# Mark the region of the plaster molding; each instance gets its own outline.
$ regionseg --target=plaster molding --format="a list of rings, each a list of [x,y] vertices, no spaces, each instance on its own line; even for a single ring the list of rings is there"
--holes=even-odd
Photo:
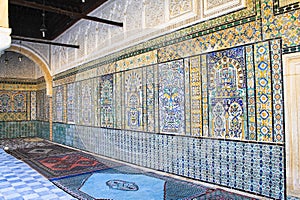
[[[9,48],[11,45],[11,40],[10,33],[11,35],[11,30],[10,28],[6,28],[0,27],[0,42],[1,40],[0,45],[0,56],[2,55],[4,50]]]
[[[52,75],[48,65],[47,62],[44,61],[42,57],[41,57],[33,51],[31,49],[24,47],[21,46],[21,53],[30,59],[40,67],[44,75],[44,77],[46,82],[47,94],[48,96],[52,96]],[[20,51],[20,45],[18,45],[12,44],[12,46],[7,50],[19,53]]]

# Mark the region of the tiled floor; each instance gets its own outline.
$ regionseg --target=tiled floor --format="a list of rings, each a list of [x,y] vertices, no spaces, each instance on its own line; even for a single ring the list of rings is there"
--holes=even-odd
[[[23,162],[18,160],[12,156],[6,153],[4,150],[0,149],[0,200],[48,200],[69,200],[74,198],[69,195],[62,190],[58,188],[45,178],[26,164]]]

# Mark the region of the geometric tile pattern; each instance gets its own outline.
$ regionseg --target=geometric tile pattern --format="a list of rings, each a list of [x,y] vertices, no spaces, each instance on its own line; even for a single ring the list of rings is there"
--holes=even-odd
[[[75,121],[75,84],[73,83],[71,83],[67,85],[67,103],[66,107],[67,111],[67,123],[74,123]],[[54,105],[53,106],[54,108]]]
[[[271,61],[272,67],[271,65],[272,73],[272,97],[274,102],[273,103],[273,110],[274,136],[273,141],[276,142],[283,142],[284,140],[284,124],[283,120],[284,110],[283,105],[284,107],[283,96],[283,90],[282,79],[283,81],[282,72],[283,72],[281,63],[282,61],[280,51],[281,44],[280,40],[272,40],[274,41],[270,41],[271,54],[272,62]]]
[[[49,100],[46,94],[46,89],[42,89],[44,90],[38,90],[36,91],[37,103],[37,120],[46,121],[48,121],[49,117]]]
[[[63,122],[64,106],[64,86],[59,86],[55,88],[53,88],[54,95],[52,101],[53,99],[53,121],[59,122]]]
[[[289,12],[293,10],[298,9],[300,4],[299,0],[274,0],[274,14],[281,14],[287,12]]]
[[[124,116],[124,112],[123,108],[124,102],[124,96],[122,93],[122,88],[124,84],[124,78],[123,73],[116,73],[114,76],[114,82],[113,84],[115,88],[114,89],[115,97],[114,102],[115,100],[114,106],[115,104],[115,109],[116,113],[115,116],[119,116],[115,118],[115,123],[116,123],[114,127],[117,128],[124,128],[122,120],[122,116]]]
[[[272,112],[272,104],[271,89],[272,91],[270,60],[269,47],[268,42],[263,42],[265,43],[260,43],[254,46],[255,66],[255,71],[256,93],[256,111],[257,119],[256,117],[257,131],[257,141],[273,141]]]
[[[36,93],[37,92],[34,91],[30,92],[31,102],[31,108],[30,106],[31,112],[30,112],[31,114],[31,120],[36,120]]]
[[[64,133],[58,131],[56,135],[67,135],[72,134],[74,138],[80,138],[68,145],[73,147],[95,152],[95,153],[131,163],[150,168],[215,184],[219,184],[223,186],[261,195],[279,199],[284,199],[284,167],[283,163],[284,157],[284,149],[282,145],[269,145],[253,142],[229,141],[190,137],[181,137],[176,135],[164,134],[149,134],[145,132],[125,130],[119,130],[71,125],[66,126],[61,124],[61,126],[65,126]],[[70,143],[70,141],[66,141],[66,137],[62,138],[55,138],[55,142],[62,143]]]
[[[185,102],[184,100],[185,104],[184,106],[185,111],[184,113],[185,117],[185,121],[189,122],[190,123],[185,123],[185,135],[191,135],[191,99],[190,82],[190,63],[188,59],[184,59],[184,86],[185,92],[184,90]]]
[[[283,104],[282,90],[278,85],[282,80],[282,72],[280,52],[280,39],[267,41],[208,53],[197,56],[189,57],[134,69],[84,80],[73,83],[74,88],[68,87],[66,93],[73,97],[68,99],[66,105],[71,105],[74,100],[75,125],[54,123],[53,128],[53,135],[54,141],[139,165],[234,188],[272,197],[281,198],[283,194],[284,182],[283,149],[282,144],[275,146],[271,144],[250,142],[276,142],[283,143],[283,120],[282,109],[279,105]],[[276,158],[269,154],[271,148],[276,149]],[[178,47],[177,52],[184,52],[184,48]],[[271,156],[272,163],[264,163]],[[237,142],[229,141],[223,139],[233,139]],[[260,154],[261,147],[265,153]],[[278,172],[272,174],[276,168]],[[269,184],[271,179],[274,185]],[[173,59],[177,56],[165,59]],[[105,129],[107,127],[115,129]]]
[[[28,137],[32,137],[37,135],[37,122],[35,121],[16,121],[14,122],[0,122],[0,137],[1,139],[5,138],[9,138]]]
[[[49,140],[50,138],[50,126],[49,122],[41,121],[35,121],[36,128],[36,132],[34,136],[45,139]]]
[[[282,38],[282,47],[285,53],[291,53],[296,51],[300,51],[298,47],[300,43],[299,30],[300,17],[299,2],[282,7],[278,7],[278,0],[274,0],[274,8],[273,5],[273,1],[269,0],[262,3],[261,9],[262,11],[262,19],[263,39],[268,39],[280,37]],[[274,11],[276,15],[273,14],[273,10]]]
[[[26,100],[29,98],[30,92],[24,91],[0,91],[0,120],[3,121],[18,121],[27,120],[27,112],[31,112],[27,109],[28,105],[30,109],[30,105],[31,104],[27,105],[30,101]]]
[[[208,99],[208,73],[206,65],[207,61],[207,57],[206,55],[202,55],[201,58],[202,82],[202,101],[203,105],[202,109],[203,125],[203,136],[209,137],[209,113],[208,108],[209,110]]]
[[[18,160],[12,156],[0,149],[0,172],[1,176],[0,181],[0,199],[16,199],[49,200],[69,200],[76,199],[66,193],[62,190],[58,188],[45,178],[26,164]]]
[[[256,88],[255,81],[254,61],[253,54],[253,46],[247,46],[245,50],[246,52],[246,60],[247,80],[247,100],[248,108],[247,106],[248,118],[248,132],[245,136],[246,141],[247,140],[255,140],[257,139],[256,132],[256,113],[255,86]]]
[[[146,113],[145,119],[146,123],[144,124],[145,130],[145,131],[152,132],[158,132],[158,119],[157,121],[158,115],[158,110],[156,109],[158,106],[158,93],[155,91],[158,91],[157,86],[157,79],[156,79],[158,71],[156,65],[152,66],[150,66],[146,68],[145,68],[143,77],[144,76],[146,80],[143,81],[145,86],[145,90],[146,96],[142,96],[144,97],[144,106],[143,106]]]
[[[153,51],[149,52],[132,57],[131,58],[123,59],[119,61],[115,62],[115,64],[116,72],[128,70],[132,69],[146,66],[154,64],[158,63],[157,62],[157,51]]]
[[[252,42],[259,41],[261,37],[260,32],[260,26],[258,22],[255,21],[240,25],[230,28],[211,33],[188,40],[181,42],[176,43],[165,47],[160,48],[158,51],[158,62],[163,62],[167,61],[174,60],[211,51],[212,49],[217,50],[225,49],[237,45],[242,45],[246,43],[250,43]],[[238,36],[243,35],[243,38]],[[222,37],[222,40],[218,39]]]
[[[190,77],[191,107],[191,135],[196,136],[201,136],[202,134],[202,102],[201,104],[202,96],[202,90],[200,86],[201,86],[201,72],[200,61],[200,57],[194,57],[190,59]]]

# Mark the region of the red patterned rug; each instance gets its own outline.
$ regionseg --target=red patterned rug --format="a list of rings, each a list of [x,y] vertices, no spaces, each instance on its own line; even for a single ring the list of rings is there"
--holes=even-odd
[[[52,155],[60,155],[75,152],[75,150],[61,146],[57,145],[49,144],[46,146],[38,146],[27,148],[19,148],[14,150],[10,150],[9,153],[15,157],[22,160],[29,159],[34,159],[44,157],[48,157]]]
[[[62,177],[79,174],[87,173],[100,170],[107,169],[118,165],[113,166],[109,163],[103,163],[94,157],[90,155],[84,153],[78,152],[73,152],[75,153],[70,153],[62,155],[53,155],[41,158],[31,159],[24,161],[26,162],[42,174],[48,178],[55,178]]]

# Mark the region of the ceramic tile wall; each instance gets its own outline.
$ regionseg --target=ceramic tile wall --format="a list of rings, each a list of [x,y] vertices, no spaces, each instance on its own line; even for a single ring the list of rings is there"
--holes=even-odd
[[[38,125],[39,121],[35,121],[40,115],[36,112],[41,110],[40,109],[41,96],[39,92],[37,92],[38,84],[38,80],[26,79],[0,79],[0,86],[2,90],[0,92],[0,129],[0,138],[9,138],[26,137],[30,137],[37,136],[38,131],[39,127]]]
[[[36,122],[34,121],[22,121],[20,122],[0,122],[0,138],[2,139],[9,138],[28,137],[32,137],[36,136],[37,132]]]
[[[50,136],[50,126],[49,122],[41,121],[35,121],[36,127],[36,136],[44,139],[49,140]]]
[[[75,123],[53,123],[54,141],[131,163],[159,170],[269,197],[281,199],[285,197],[284,159],[283,106],[282,90],[279,84],[282,80],[282,71],[280,50],[281,44],[279,39],[275,39],[198,55],[141,67],[71,83],[61,84],[54,91],[60,91],[63,85],[67,85],[67,95],[71,97],[71,104],[74,100],[76,118]],[[64,105],[61,101],[56,105]]]
[[[67,125],[56,123],[54,125],[54,141],[77,148],[82,149],[138,165],[190,178],[220,185],[274,198],[284,199],[284,168],[283,164],[284,156],[284,148],[280,145],[234,141],[230,141],[178,136],[165,134],[151,134],[144,132],[131,131],[72,125]]]
[[[57,123],[53,123],[53,139],[57,142],[135,164],[159,170],[277,199],[285,199],[285,155],[284,151],[285,139],[283,114],[282,55],[299,51],[300,16],[299,1],[263,0],[264,1],[247,0],[243,9],[189,26],[138,44],[83,64],[54,76],[53,117]],[[36,94],[36,119],[47,121],[47,99],[44,90],[38,90]],[[47,138],[49,123],[40,121],[37,126],[41,133],[40,137]],[[69,58],[75,59],[79,54],[75,54]]]

